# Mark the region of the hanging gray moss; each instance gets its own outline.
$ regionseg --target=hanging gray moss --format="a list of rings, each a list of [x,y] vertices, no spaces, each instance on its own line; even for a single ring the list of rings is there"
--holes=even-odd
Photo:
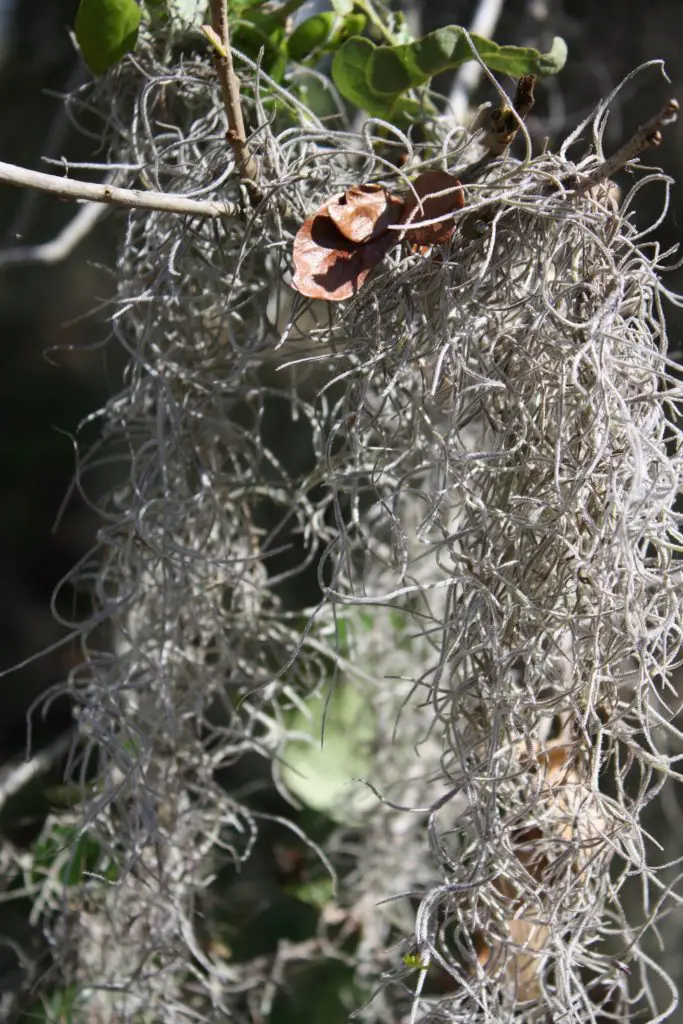
[[[599,165],[607,104],[560,151],[526,159],[498,157],[465,185],[466,202],[449,245],[415,250],[399,240],[355,297],[338,304],[305,301],[290,288],[292,240],[301,223],[329,197],[368,180],[400,191],[418,171],[437,165],[457,175],[480,155],[478,138],[438,117],[429,122],[430,147],[372,121],[361,133],[334,131],[262,74],[242,83],[265,200],[246,219],[217,222],[144,210],[128,214],[117,261],[110,334],[129,356],[123,388],[101,412],[103,441],[88,459],[121,461],[122,483],[103,500],[98,550],[72,576],[93,593],[93,618],[78,624],[84,658],[64,687],[76,702],[82,743],[98,760],[77,808],[47,821],[44,843],[71,829],[96,852],[65,895],[59,872],[78,861],[83,846],[65,846],[45,877],[37,902],[84,1021],[250,1021],[249,1005],[267,1010],[287,974],[286,950],[239,964],[205,934],[214,876],[225,864],[247,863],[263,818],[219,776],[249,754],[270,760],[279,792],[327,812],[337,826],[316,850],[330,871],[346,866],[322,915],[318,935],[296,957],[343,959],[372,998],[358,1011],[365,1022],[582,1022],[668,1015],[650,980],[662,974],[645,934],[673,894],[648,859],[640,814],[674,770],[678,742],[670,680],[680,650],[681,536],[675,502],[682,476],[677,383],[667,351],[662,276],[669,259],[631,214],[640,188],[661,189],[665,217],[670,181],[657,171],[642,172],[620,202],[609,184],[590,184]],[[158,191],[240,202],[244,197],[225,140],[224,114],[208,60],[162,66],[145,47],[67,101],[75,117],[98,111],[107,163]],[[642,880],[642,907],[625,912],[621,891],[634,873]],[[275,405],[306,456],[271,428]],[[324,749],[342,736],[339,763],[326,769]]]

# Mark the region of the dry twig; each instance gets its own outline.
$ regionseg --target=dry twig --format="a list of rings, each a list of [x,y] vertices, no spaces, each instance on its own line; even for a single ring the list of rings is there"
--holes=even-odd
[[[234,70],[230,43],[228,17],[225,0],[212,0],[211,7],[213,26],[203,26],[202,30],[216,52],[215,60],[228,121],[227,139],[232,148],[240,177],[247,183],[253,198],[261,198],[255,183],[258,177],[258,165],[248,146],[240,98],[240,82]]]
[[[489,123],[484,140],[485,152],[481,158],[459,173],[460,180],[464,183],[476,179],[484,168],[507,150],[517,135],[523,121],[534,105],[534,91],[536,76],[528,75],[519,78],[512,105],[504,105],[493,109],[489,116]]]
[[[0,182],[20,187],[32,188],[55,195],[64,200],[88,200],[100,203],[124,206],[130,208],[151,210],[196,216],[204,218],[239,217],[241,212],[238,204],[219,200],[199,201],[182,196],[157,192],[123,188],[111,185],[79,181],[28,169],[0,161]]]
[[[580,193],[586,192],[594,186],[610,178],[650,146],[659,146],[662,140],[661,129],[673,123],[677,120],[679,109],[679,102],[672,97],[659,112],[637,129],[633,136],[612,155],[606,159],[586,177],[578,189]]]

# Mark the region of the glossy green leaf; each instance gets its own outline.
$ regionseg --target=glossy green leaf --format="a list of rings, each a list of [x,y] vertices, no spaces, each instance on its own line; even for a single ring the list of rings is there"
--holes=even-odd
[[[349,15],[344,19],[328,41],[325,47],[326,52],[335,51],[348,39],[353,36],[360,35],[364,30],[367,23],[367,17],[361,13],[355,13]]]
[[[294,712],[288,723],[289,729],[302,737],[286,741],[283,753],[283,780],[292,793],[308,807],[321,811],[338,821],[348,821],[353,815],[349,809],[352,800],[354,806],[373,798],[354,778],[368,775],[371,765],[369,746],[374,736],[375,724],[368,703],[357,689],[346,683],[337,683],[328,701],[322,695],[310,700],[307,705],[308,715],[301,711]]]
[[[500,46],[479,36],[472,36],[473,41],[484,62],[491,70],[517,77],[528,74],[533,74],[541,76],[555,74],[562,70],[567,58],[567,46],[562,38],[556,36],[549,52],[544,54],[531,47]]]
[[[360,109],[365,110],[373,116],[387,118],[391,116],[396,96],[388,99],[370,85],[367,74],[368,64],[376,48],[370,40],[354,35],[344,43],[336,53],[333,60],[331,72],[333,81],[341,95]]]
[[[289,56],[294,60],[302,61],[313,51],[322,47],[331,38],[337,16],[332,12],[323,12],[307,19],[298,25],[289,40],[288,45]]]
[[[242,17],[235,19],[231,27],[231,36],[234,46],[254,61],[261,60],[261,65],[266,72],[278,82],[282,79],[288,58],[284,27],[276,12],[265,14],[259,10],[252,9],[244,12]]]
[[[368,84],[373,92],[388,95],[421,85],[443,71],[456,69],[473,58],[472,50],[462,29],[457,26],[449,26],[431,33],[411,44],[399,46],[377,46],[368,57],[366,72]],[[517,77],[528,74],[545,75],[557,73],[565,64],[567,53],[566,43],[558,37],[546,55],[531,47],[503,46],[474,34],[471,39],[480,57],[491,70]]]
[[[342,44],[335,56],[332,69],[332,77],[340,93],[350,102],[376,116],[390,116],[400,95],[410,89],[424,84],[441,72],[455,69],[474,58],[470,44],[462,28],[458,26],[447,26],[410,43],[394,46],[377,46],[370,40],[355,35]],[[557,73],[565,64],[568,48],[562,39],[556,38],[550,51],[544,54],[531,47],[502,46],[475,34],[470,38],[479,56],[491,70],[517,77],[527,74],[545,75]]]
[[[96,74],[101,74],[118,61],[124,54],[133,50],[136,44],[141,15],[140,6],[133,0],[81,0],[76,16],[75,25],[76,38],[82,54],[90,69]]]

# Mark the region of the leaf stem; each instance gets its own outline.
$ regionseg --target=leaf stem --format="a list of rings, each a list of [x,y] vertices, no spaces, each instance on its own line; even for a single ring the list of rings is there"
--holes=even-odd
[[[380,35],[384,40],[391,45],[395,45],[396,41],[394,37],[375,10],[370,0],[356,0],[356,7],[366,14],[368,19],[378,31]]]

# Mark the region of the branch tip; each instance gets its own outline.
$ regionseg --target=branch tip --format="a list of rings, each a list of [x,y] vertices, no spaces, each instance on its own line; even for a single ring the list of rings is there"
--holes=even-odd
[[[631,138],[616,151],[613,155],[607,158],[592,171],[577,189],[578,194],[583,194],[596,184],[609,178],[622,169],[650,146],[659,146],[663,138],[661,129],[675,123],[678,117],[680,106],[676,98],[671,98],[662,108],[659,112],[638,128]]]

